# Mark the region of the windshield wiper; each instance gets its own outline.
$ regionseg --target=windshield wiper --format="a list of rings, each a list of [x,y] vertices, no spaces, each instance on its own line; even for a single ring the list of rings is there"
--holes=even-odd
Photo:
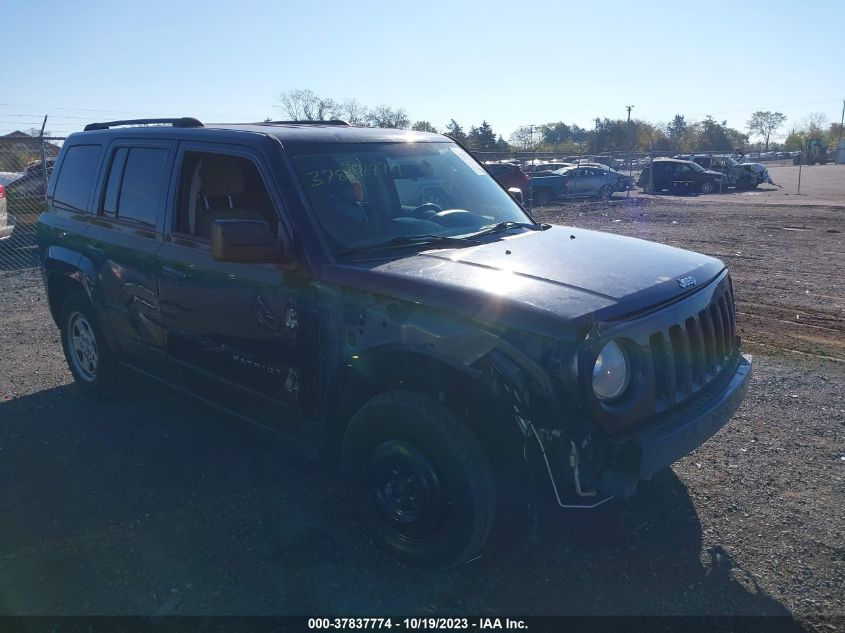
[[[479,243],[472,236],[464,237],[455,237],[432,234],[422,234],[418,235],[405,235],[399,236],[380,242],[358,246],[336,254],[336,256],[343,256],[358,253],[412,245],[421,245],[438,244],[463,246]]]
[[[467,237],[474,238],[485,235],[500,233],[515,228],[524,228],[535,231],[542,231],[552,227],[548,224],[536,224],[511,221],[503,221],[485,228],[475,233],[471,234]]]

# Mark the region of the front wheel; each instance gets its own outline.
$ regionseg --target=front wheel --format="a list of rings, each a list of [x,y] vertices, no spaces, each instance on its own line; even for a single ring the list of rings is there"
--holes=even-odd
[[[474,433],[452,410],[435,398],[410,391],[392,391],[378,395],[365,404],[352,419],[343,441],[343,464],[346,477],[360,501],[361,510],[376,539],[389,550],[410,564],[427,567],[447,567],[465,562],[475,556],[486,542],[492,527],[496,506],[495,484],[489,459]]]
[[[533,196],[533,200],[535,205],[540,206],[544,206],[550,204],[552,198],[551,193],[548,189],[541,188],[534,191]]]
[[[70,370],[77,384],[90,394],[100,396],[111,395],[116,391],[117,375],[117,367],[116,362],[103,336],[88,300],[81,292],[74,292],[68,296],[61,308],[59,325],[61,330],[61,339],[64,353]]]
[[[602,186],[598,192],[598,199],[602,201],[607,201],[611,199],[613,195],[614,189],[610,184],[605,184],[607,185]]]
[[[700,188],[700,192],[703,194],[709,194],[714,192],[716,188],[715,183],[712,181],[708,180],[701,183]]]

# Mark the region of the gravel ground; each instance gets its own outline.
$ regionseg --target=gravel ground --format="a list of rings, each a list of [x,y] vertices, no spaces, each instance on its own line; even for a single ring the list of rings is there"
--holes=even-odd
[[[539,219],[653,239],[719,256],[732,267],[745,350],[755,354],[755,371],[747,399],[731,423],[704,446],[643,486],[637,496],[588,512],[548,516],[527,545],[500,559],[481,559],[454,571],[432,573],[404,569],[363,539],[337,481],[277,438],[158,386],[138,381],[123,400],[101,403],[86,399],[72,386],[36,272],[0,272],[0,587],[1,614],[362,614],[791,614],[802,628],[834,631],[845,623],[845,379],[843,235],[843,207],[829,202],[798,207],[747,201],[738,194],[685,199],[662,196],[619,197],[606,205],[571,204],[538,210]]]

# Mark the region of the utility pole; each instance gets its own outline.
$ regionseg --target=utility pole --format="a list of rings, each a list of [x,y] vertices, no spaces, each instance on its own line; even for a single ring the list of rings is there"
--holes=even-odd
[[[593,151],[596,155],[599,151],[599,145],[598,141],[599,137],[599,130],[600,118],[595,118],[595,146]]]
[[[633,141],[633,137],[631,133],[631,110],[636,106],[632,105],[626,105],[627,113],[627,130],[629,138],[630,147],[628,160],[629,162],[629,177],[632,178],[633,166],[633,149],[634,145]],[[626,187],[626,198],[630,197],[629,196],[630,190]]]
[[[843,134],[843,123],[845,123],[845,100],[843,100],[843,107],[839,131],[837,147],[836,146],[837,158],[839,151],[839,145],[841,145],[842,138]]]

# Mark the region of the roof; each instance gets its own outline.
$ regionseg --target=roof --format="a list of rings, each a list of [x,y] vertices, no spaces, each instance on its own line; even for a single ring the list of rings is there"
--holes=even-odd
[[[384,128],[365,128],[327,123],[323,124],[308,122],[307,124],[285,123],[211,123],[196,127],[146,126],[128,126],[86,131],[77,134],[92,135],[126,135],[128,131],[133,136],[141,135],[155,137],[208,138],[209,134],[232,134],[249,133],[275,137],[283,143],[316,143],[407,142],[451,142],[447,137],[433,133]]]

